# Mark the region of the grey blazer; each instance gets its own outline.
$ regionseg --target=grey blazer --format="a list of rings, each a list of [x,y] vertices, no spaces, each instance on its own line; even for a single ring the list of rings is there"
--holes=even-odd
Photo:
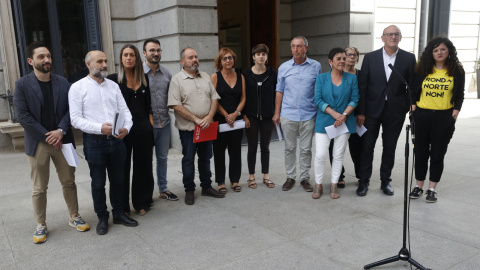
[[[29,156],[34,156],[37,145],[39,141],[45,142],[47,130],[41,125],[41,112],[44,100],[40,86],[34,72],[31,72],[16,81],[15,85],[14,100],[14,104],[19,122],[24,129],[25,147],[25,153]],[[71,84],[64,78],[55,74],[51,74],[51,78],[54,101],[54,117],[58,128],[62,128],[66,133],[62,140],[62,143],[74,143],[73,133],[72,133],[70,120],[68,100],[68,92]]]

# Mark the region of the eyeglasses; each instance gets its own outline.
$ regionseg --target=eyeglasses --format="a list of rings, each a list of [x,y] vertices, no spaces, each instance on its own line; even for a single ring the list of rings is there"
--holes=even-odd
[[[393,37],[395,36],[396,37],[400,36],[402,34],[399,32],[395,32],[397,33],[385,33],[383,34],[384,36]]]
[[[347,53],[346,56],[349,57],[354,56],[355,57],[358,55],[355,53]]]
[[[158,53],[156,54],[161,54],[163,50],[159,49],[155,50],[156,49],[151,49],[150,48],[149,53],[153,54]]]
[[[233,60],[233,56],[229,56],[227,57],[223,57],[222,60],[225,61],[229,60]]]

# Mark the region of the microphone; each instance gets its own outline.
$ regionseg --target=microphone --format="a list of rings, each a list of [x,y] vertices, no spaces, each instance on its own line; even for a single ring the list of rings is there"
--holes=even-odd
[[[401,74],[392,64],[388,64],[388,66],[392,71],[398,75],[406,86],[407,90],[407,94],[409,103],[411,104],[411,98],[410,94],[411,90],[407,82],[403,76]],[[412,113],[410,119],[412,135],[412,143],[414,146],[415,142],[415,125],[413,112],[411,106],[411,105],[410,106],[410,110]]]

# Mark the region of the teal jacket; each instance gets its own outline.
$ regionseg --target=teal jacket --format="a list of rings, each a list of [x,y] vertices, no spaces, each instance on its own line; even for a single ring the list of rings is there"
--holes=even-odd
[[[318,75],[316,79],[314,100],[317,110],[315,129],[315,133],[326,133],[325,128],[327,126],[334,125],[335,119],[325,112],[325,111],[328,106],[339,113],[343,113],[347,106],[351,105],[354,109],[357,105],[359,100],[359,90],[356,75],[343,71],[341,87],[341,93],[338,100],[334,100],[333,93],[333,85],[331,79],[331,71],[329,72]],[[346,124],[350,133],[356,133],[356,120],[353,111],[347,117]]]

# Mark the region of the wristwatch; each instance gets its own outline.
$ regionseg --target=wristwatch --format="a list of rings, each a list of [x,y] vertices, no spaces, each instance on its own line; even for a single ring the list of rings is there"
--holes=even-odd
[[[238,116],[241,116],[241,112],[237,110],[236,111],[238,112]]]
[[[347,113],[345,112],[342,114],[345,116],[347,116]]]
[[[58,129],[61,133],[62,135],[66,135],[66,133],[62,128],[58,128]]]

